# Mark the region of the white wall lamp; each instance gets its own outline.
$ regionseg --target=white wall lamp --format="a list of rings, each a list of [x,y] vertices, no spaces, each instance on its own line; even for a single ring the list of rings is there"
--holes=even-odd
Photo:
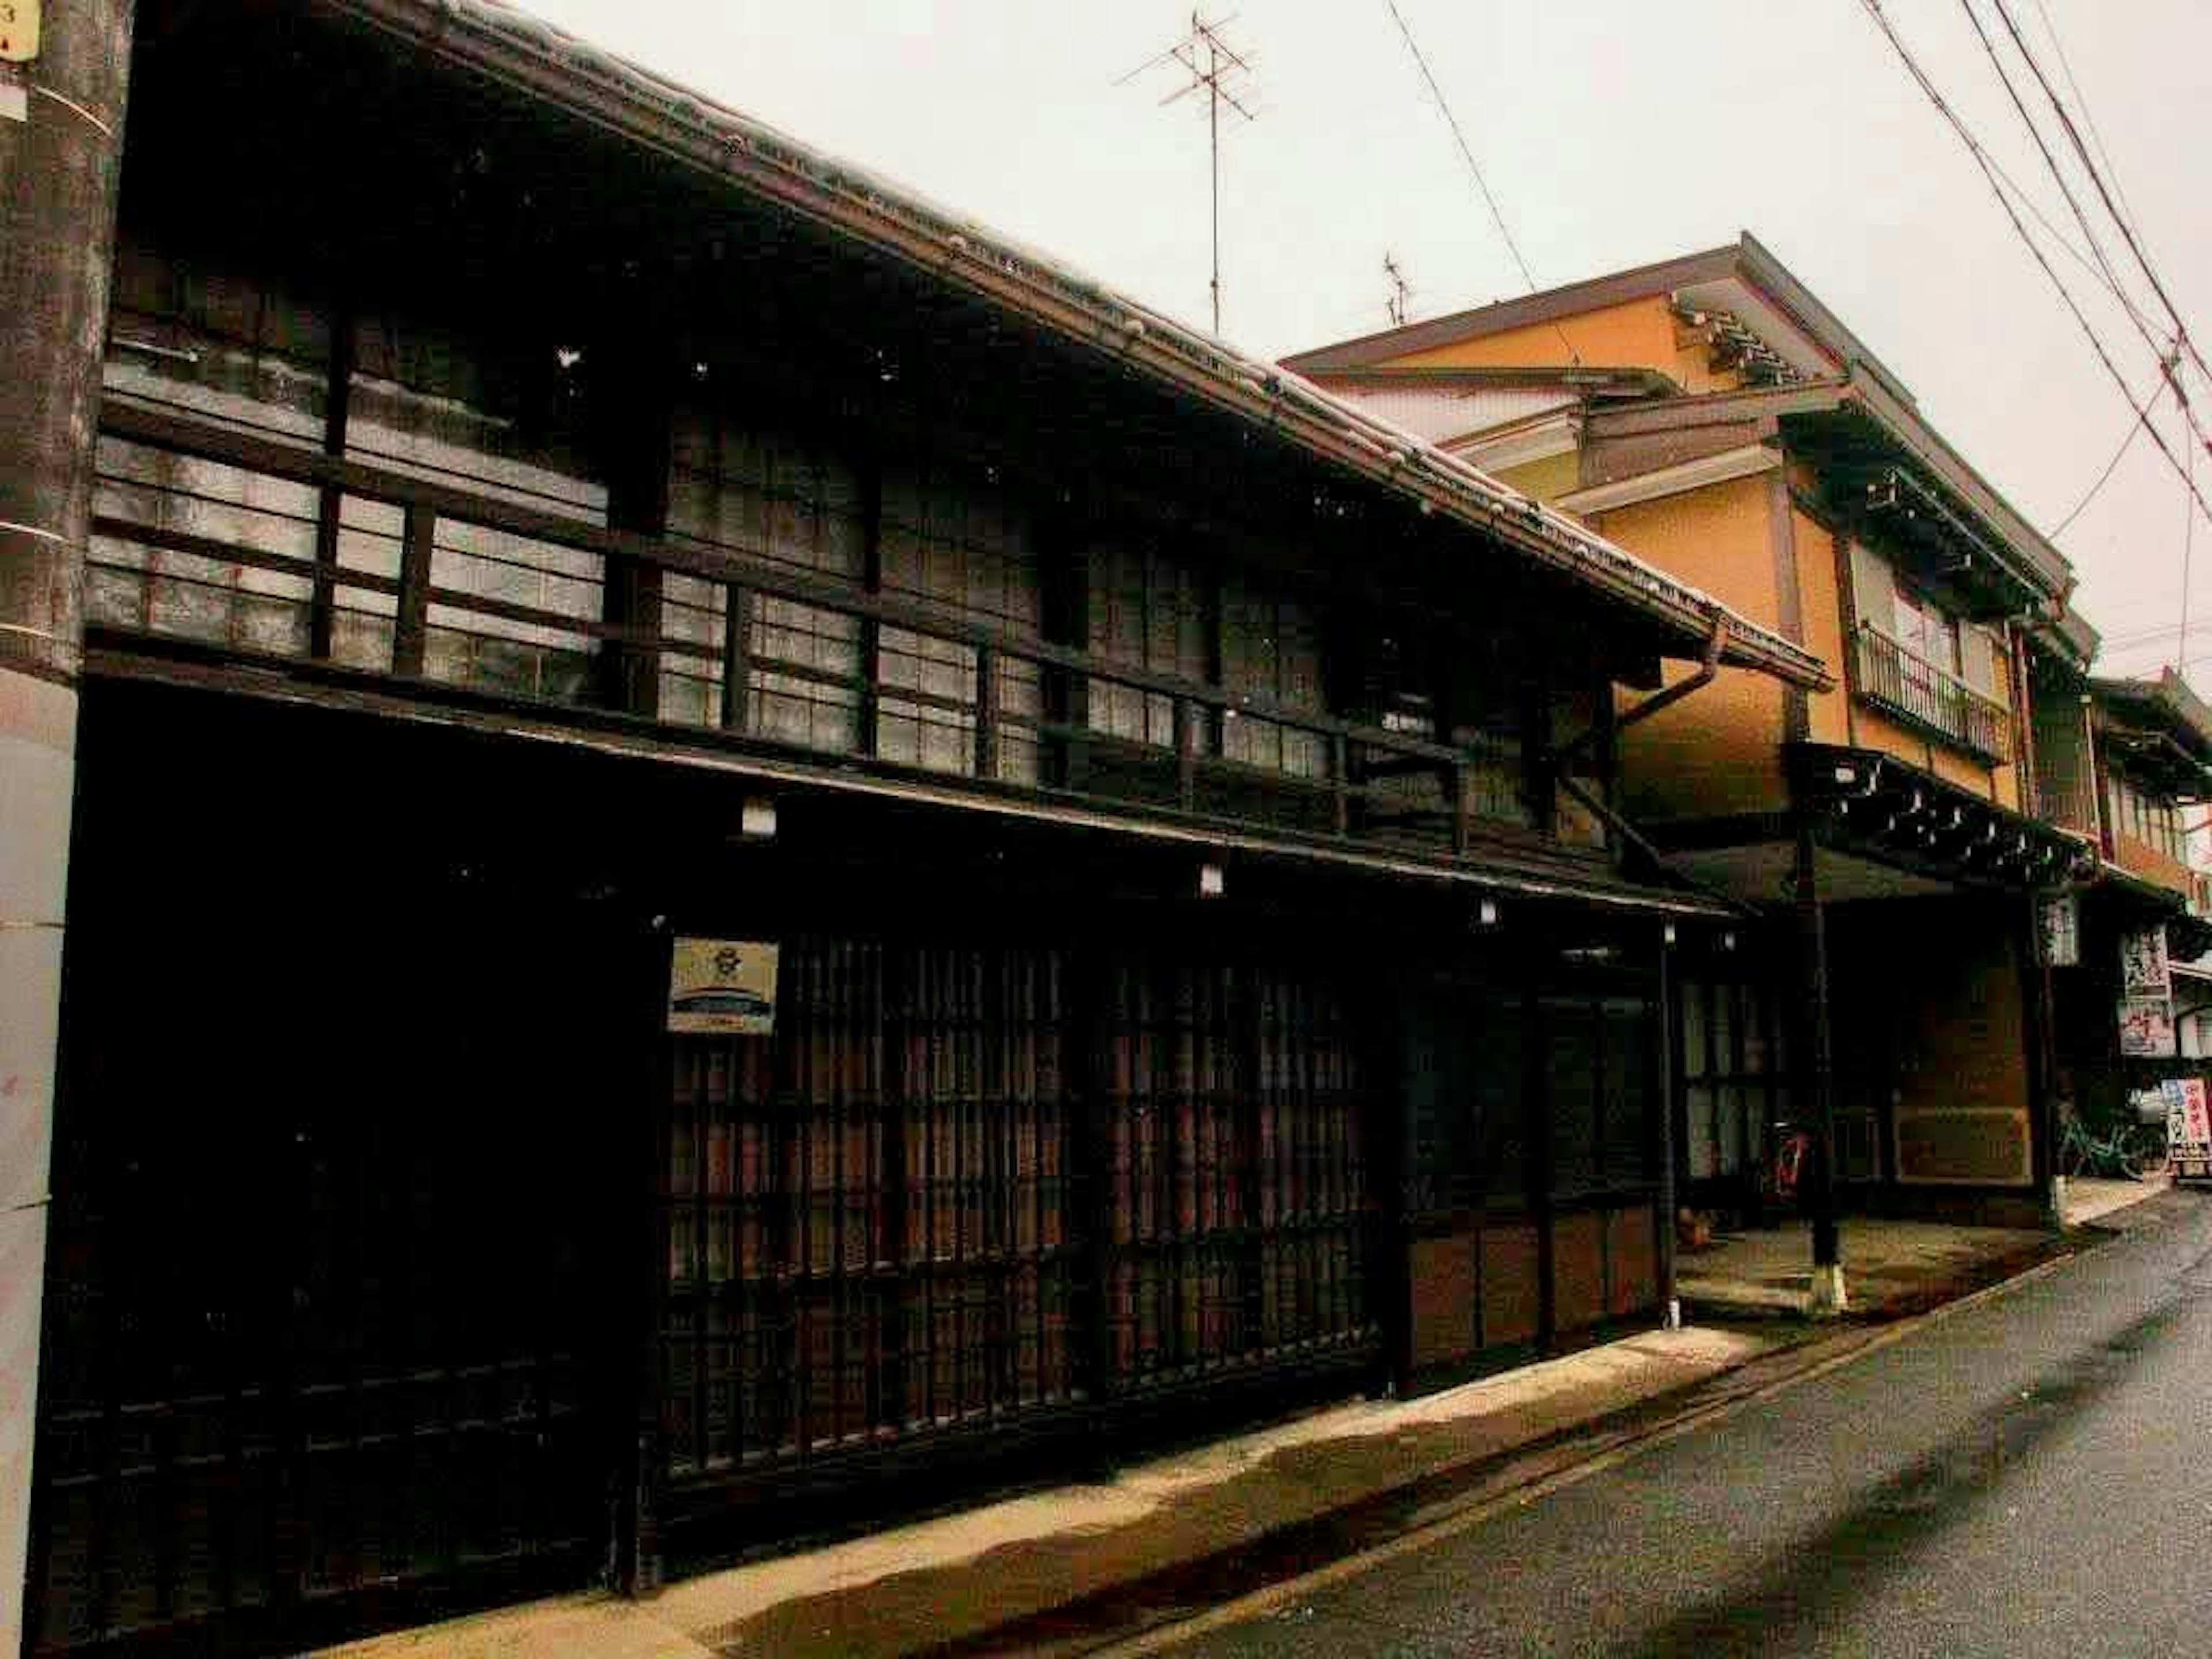
[[[771,840],[776,836],[778,826],[777,807],[773,799],[762,796],[746,797],[741,805],[739,824],[740,834],[744,839]]]
[[[1224,866],[1216,863],[1204,863],[1200,866],[1198,877],[1198,892],[1202,898],[1217,898],[1224,896],[1225,890],[1225,872]]]

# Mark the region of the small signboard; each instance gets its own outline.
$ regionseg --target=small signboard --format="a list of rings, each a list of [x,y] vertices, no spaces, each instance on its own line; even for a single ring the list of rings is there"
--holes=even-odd
[[[2051,967],[2072,967],[2079,963],[2079,917],[2078,897],[2070,892],[2047,898],[2041,906],[2045,963]]]
[[[768,942],[678,938],[673,941],[666,1030],[672,1033],[710,1035],[769,1035],[774,1031],[780,951],[779,945]]]
[[[40,46],[41,0],[0,0],[0,62],[28,62],[39,55]]]
[[[2174,1024],[2169,999],[2160,996],[2124,998],[2118,1005],[2120,1051],[2124,1056],[2141,1058],[2171,1058],[2175,1053]]]
[[[2121,943],[2122,988],[2125,998],[2167,997],[2171,989],[2165,930],[2162,926],[2122,936]]]
[[[2167,1103],[2166,1128],[2168,1150],[2175,1176],[2183,1178],[2212,1178],[2212,1105],[2204,1079],[2170,1079],[2162,1085]]]

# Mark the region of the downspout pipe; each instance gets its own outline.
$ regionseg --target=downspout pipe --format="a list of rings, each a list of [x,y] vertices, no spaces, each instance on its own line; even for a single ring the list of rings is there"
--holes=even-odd
[[[1711,613],[1711,629],[1698,669],[1690,678],[1654,693],[1613,717],[1609,729],[1615,732],[1639,723],[1702,690],[1716,679],[1729,628],[1729,616],[1716,605]],[[1609,727],[1598,722],[1565,744],[1553,746],[1549,757],[1555,771],[1564,775],[1562,763],[1592,746]]]

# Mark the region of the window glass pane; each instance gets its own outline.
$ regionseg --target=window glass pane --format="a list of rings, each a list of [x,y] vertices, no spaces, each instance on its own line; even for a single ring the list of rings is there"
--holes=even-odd
[[[1496,996],[1483,999],[1473,1010],[1466,1051],[1469,1091],[1474,1099],[1482,1189],[1492,1201],[1512,1203],[1527,1200],[1528,1150],[1526,1096],[1528,1029],[1517,1002]]]
[[[1109,541],[1093,544],[1088,570],[1088,648],[1093,654],[1197,684],[1208,680],[1207,625],[1203,591],[1195,572],[1185,561],[1156,546]],[[1171,748],[1175,740],[1174,700],[1170,696],[1094,677],[1089,683],[1087,722],[1093,729],[1132,741]]]
[[[88,549],[85,607],[88,623],[189,637],[243,650],[301,655],[308,648],[312,578],[303,571],[313,560],[319,494],[311,486],[103,435],[97,441],[94,513],[103,517],[198,537],[240,550],[238,560],[147,545],[125,536],[94,532]],[[327,422],[329,321],[305,295],[276,275],[191,266],[125,240],[117,245],[103,388],[108,396],[304,448],[319,447]],[[340,618],[392,609],[392,596],[340,586]],[[390,623],[381,620],[382,660],[373,660],[373,639],[357,665],[388,668]]]
[[[1649,1008],[1641,999],[1608,998],[1602,1005],[1602,1174],[1612,1183],[1640,1182],[1650,1177],[1656,1152],[1650,1120]]]
[[[794,437],[750,428],[727,410],[687,406],[676,414],[672,436],[667,526],[670,540],[711,551],[720,550],[855,582],[861,574],[865,536],[863,491],[856,471],[838,456]],[[744,697],[750,729],[761,735],[814,748],[846,751],[858,743],[860,619],[848,613],[763,594],[756,596],[748,643],[751,661]],[[720,665],[701,658],[684,665],[697,684],[683,689],[678,719],[720,702]],[[692,632],[712,626],[696,591],[678,587],[672,603],[695,608],[678,623]],[[664,623],[672,600],[664,589]]]
[[[1310,610],[1297,599],[1265,591],[1255,578],[1237,574],[1224,582],[1222,650],[1224,689],[1234,696],[1255,697],[1290,708],[1322,712],[1320,629]],[[1231,709],[1223,717],[1222,750],[1227,758],[1304,777],[1323,778],[1328,775],[1328,745],[1325,736]]]
[[[1715,1133],[1716,1146],[1716,1173],[1725,1175],[1738,1173],[1744,1168],[1743,1152],[1745,1126],[1741,1091],[1735,1085],[1724,1085],[1716,1091]]]
[[[1717,1109],[1716,1091],[1709,1086],[1693,1085],[1686,1090],[1686,1152],[1688,1173],[1692,1179],[1708,1179],[1718,1172],[1716,1116]]]
[[[1701,1078],[1707,1071],[1706,1011],[1709,995],[1708,988],[1700,981],[1685,981],[1680,983],[1682,1066],[1686,1078]]]
[[[1548,1085],[1553,1189],[1560,1194],[1588,1191],[1599,1184],[1601,1171],[1600,1027],[1595,1006],[1581,998],[1547,998],[1543,1009]]]

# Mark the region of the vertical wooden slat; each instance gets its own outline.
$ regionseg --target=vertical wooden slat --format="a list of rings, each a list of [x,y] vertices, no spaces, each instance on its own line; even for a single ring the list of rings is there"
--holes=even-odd
[[[394,628],[393,672],[398,676],[419,677],[424,671],[427,644],[428,618],[436,520],[430,507],[411,503],[404,511],[399,592],[397,601]]]
[[[979,779],[995,779],[998,775],[999,727],[998,687],[998,653],[994,647],[982,646],[975,651],[975,696],[974,722],[974,772]]]
[[[1178,767],[1178,802],[1185,811],[1194,810],[1196,803],[1196,768],[1200,708],[1189,698],[1177,698],[1174,706],[1174,731]]]
[[[755,605],[754,589],[733,583],[726,588],[723,648],[723,693],[720,720],[723,729],[741,732],[750,730],[752,623]]]
[[[313,659],[327,660],[332,653],[337,592],[335,574],[339,563],[343,493],[336,485],[325,484],[319,489],[315,552],[316,570],[310,605],[309,654]],[[331,343],[322,451],[327,455],[343,457],[346,447],[350,386],[356,364],[356,333],[351,306],[343,299],[334,306],[331,319]]]

